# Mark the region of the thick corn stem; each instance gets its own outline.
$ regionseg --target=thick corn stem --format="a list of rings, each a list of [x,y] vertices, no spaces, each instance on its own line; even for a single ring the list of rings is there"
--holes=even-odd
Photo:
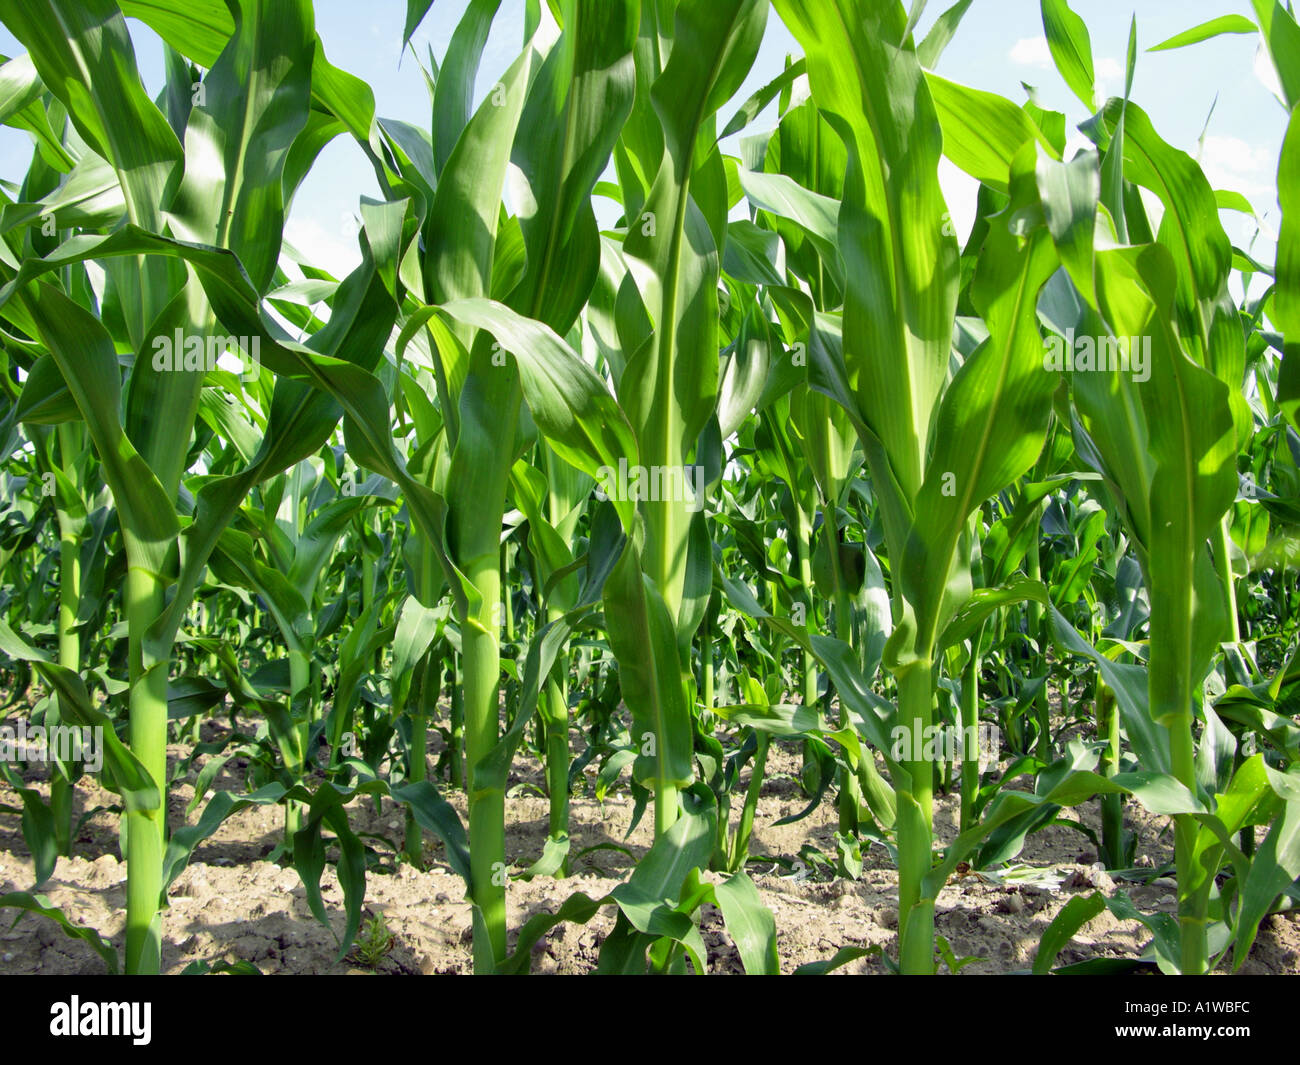
[[[930,974],[934,972],[934,899],[925,897],[923,882],[932,865],[933,767],[927,759],[903,762],[910,780],[906,787],[898,790],[897,832],[899,871],[899,933],[900,969],[904,975]],[[932,723],[933,686],[931,663],[918,661],[910,664],[899,677],[900,720],[916,737],[925,736]]]
[[[506,954],[504,790],[498,787],[486,787],[478,777],[477,764],[494,748],[499,736],[499,696],[500,662],[498,635],[500,581],[495,542],[491,553],[473,559],[465,572],[482,599],[477,613],[466,618],[462,631],[466,758],[473,901],[477,909],[473,950],[475,973],[490,973]]]
[[[129,812],[126,816],[126,852],[128,868],[126,940],[126,970],[128,974],[158,974],[160,964],[162,864],[166,834],[166,755],[168,695],[167,663],[156,663],[146,670],[143,664],[143,634],[163,610],[165,585],[157,575],[132,565],[128,570],[126,587],[131,689],[129,701],[131,750],[153,779],[160,797],[159,808]]]

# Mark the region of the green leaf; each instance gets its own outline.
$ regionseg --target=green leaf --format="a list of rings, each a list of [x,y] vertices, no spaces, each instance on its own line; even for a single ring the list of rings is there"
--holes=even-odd
[[[1033,975],[1046,975],[1050,970],[1060,952],[1080,929],[1103,911],[1106,907],[1105,897],[1097,891],[1085,896],[1075,896],[1068,901],[1042,934],[1032,967]]]
[[[75,400],[65,384],[57,363],[51,355],[41,355],[29,370],[15,408],[15,418],[18,422],[47,425],[80,420],[80,411]]]
[[[823,733],[829,730],[826,722],[816,707],[799,704],[748,704],[715,706],[712,711],[722,718],[738,726],[749,727],[783,737],[789,737]]]
[[[530,87],[511,160],[518,169],[532,210],[521,211],[520,224],[528,261],[527,269],[508,300],[517,311],[544,322],[562,336],[567,334],[588,298],[600,266],[600,240],[590,196],[632,106],[635,89],[635,67],[632,52],[638,26],[637,5],[631,0],[566,0],[562,7],[564,29]]]
[[[971,5],[972,0],[959,0],[941,14],[917,48],[918,59],[922,66],[928,70],[934,69],[942,53],[955,34],[960,22]]]
[[[562,923],[586,924],[604,905],[618,905],[620,914],[614,933],[605,938],[597,971],[645,972],[646,951],[655,938],[665,936],[684,945],[698,971],[703,973],[706,952],[701,937],[688,915],[674,908],[692,872],[707,863],[716,833],[716,810],[710,798],[689,791],[684,815],[655,843],[638,864],[628,881],[598,900],[576,891],[553,913],[539,913],[530,918],[519,931],[513,953],[496,967],[499,974],[527,973],[531,950],[551,929]],[[766,964],[767,943],[763,934],[761,915],[754,913],[738,888],[746,926],[742,936],[747,954],[759,965]]]
[[[842,364],[825,367],[840,380],[834,388],[813,374],[812,385],[844,403],[857,424],[872,476],[891,556],[901,557],[909,530],[912,504],[920,490],[936,402],[947,373],[958,286],[957,251],[936,173],[943,145],[935,103],[911,42],[906,37],[904,12],[894,3],[864,6],[844,0],[775,0],[778,13],[805,50],[813,99],[848,149],[849,163],[838,221],[838,241],[848,278],[844,303]]]
[[[1130,102],[1123,110],[1123,150],[1126,178],[1153,191],[1167,208],[1159,230],[1159,243],[1168,248],[1177,271],[1176,304],[1178,325],[1192,360],[1215,373],[1237,392],[1244,370],[1244,348],[1235,308],[1219,311],[1231,267],[1231,246],[1219,220],[1216,195],[1195,160],[1161,140],[1144,111]],[[1215,331],[1215,319],[1220,313],[1232,319],[1235,347],[1232,336]],[[1122,102],[1112,100],[1104,111],[1107,122],[1118,125]]]
[[[728,932],[731,936],[748,975],[779,975],[779,966],[775,921],[771,912],[763,902],[754,883],[742,870],[714,887],[714,894]]]
[[[1091,113],[1096,110],[1093,60],[1090,39],[1087,27],[1083,20],[1071,10],[1066,0],[1041,0],[1041,8],[1043,27],[1053,59],[1065,82]]]
[[[1293,427],[1300,427],[1300,116],[1300,112],[1292,111],[1279,158],[1277,177],[1278,200],[1282,211],[1276,254],[1276,285],[1271,316],[1283,337],[1283,361],[1278,375],[1277,392],[1278,403]]]
[[[928,73],[926,78],[943,133],[943,153],[958,167],[985,185],[1005,193],[1009,185],[1012,162],[1025,144],[1036,140],[1055,157],[1056,151],[1025,111],[1000,95],[971,88]]]
[[[224,0],[121,0],[122,14],[139,19],[156,32],[166,43],[199,66],[208,69],[214,67],[234,31],[234,20]],[[314,102],[344,123],[362,148],[369,154],[369,143],[375,108],[373,94],[366,83],[330,64],[318,39],[312,62],[312,94]]]
[[[10,908],[32,913],[54,921],[69,938],[80,940],[88,944],[104,961],[110,975],[116,975],[119,970],[117,953],[110,943],[101,937],[95,929],[73,924],[62,911],[45,896],[26,892],[10,892],[0,896],[0,908]]]
[[[470,0],[460,21],[453,32],[434,90],[433,103],[433,149],[437,171],[441,175],[470,119],[474,87],[480,61],[493,20],[502,0]]]
[[[833,198],[810,191],[787,175],[766,173],[740,168],[737,174],[746,196],[755,207],[794,221],[808,233],[823,256],[833,262],[836,256],[836,244],[840,206]]]
[[[81,676],[70,669],[52,662],[41,652],[29,646],[4,621],[0,620],[0,651],[13,660],[31,662],[58,696],[61,716],[65,722],[99,729],[104,752],[104,785],[121,795],[126,812],[156,813],[161,807],[159,791],[150,773],[139,760],[118,738],[110,718],[93,705]]]
[[[1097,299],[1094,275],[1094,245],[1101,179],[1097,154],[1083,151],[1067,164],[1040,158],[1036,173],[1043,216],[1059,257],[1075,286],[1089,303],[1095,304]]]
[[[4,23],[26,47],[44,85],[67,107],[71,121],[90,147],[114,166],[124,193],[132,223],[160,232],[163,210],[172,192],[183,150],[174,132],[142,88],[125,20],[113,0],[38,0],[6,8]]]
[[[621,687],[624,699],[633,717],[633,740],[641,752],[635,764],[634,775],[641,784],[686,787],[693,778],[693,733],[689,706],[686,701],[674,623],[661,594],[651,578],[643,574],[639,552],[629,545],[606,583],[603,596],[610,645],[619,662]]]
[[[22,54],[0,65],[0,122],[18,129],[25,129],[33,134],[42,157],[48,165],[63,173],[73,169],[76,160],[68,152],[51,126],[49,118],[41,101],[43,87],[30,57]]]
[[[1234,952],[1234,969],[1239,968],[1248,955],[1262,920],[1271,910],[1278,895],[1300,876],[1300,802],[1292,797],[1284,806],[1281,816],[1274,821],[1252,859],[1249,870],[1240,888],[1240,908],[1237,919]]]
[[[131,565],[155,572],[164,572],[166,554],[180,532],[173,504],[152,471],[127,438],[119,419],[121,387],[117,357],[110,335],[94,316],[42,281],[18,296],[37,325],[40,337],[54,359],[84,419],[120,515]]]
[[[409,43],[411,38],[433,4],[434,0],[407,0],[406,14],[402,41],[404,49]]]
[[[1014,603],[1034,601],[1047,606],[1050,602],[1048,590],[1042,582],[1018,576],[1002,587],[975,589],[968,600],[953,616],[945,628],[936,646],[939,651],[972,638],[981,628],[988,617],[1001,607]]]
[[[747,127],[767,105],[805,73],[806,65],[804,59],[798,59],[786,66],[782,72],[759,89],[746,100],[727,123],[719,135],[720,140],[735,134]],[[962,0],[966,5],[972,0]]]
[[[972,300],[989,326],[990,336],[965,362],[944,394],[934,425],[934,444],[915,506],[915,528],[909,540],[902,570],[903,591],[916,610],[920,649],[930,648],[942,625],[940,611],[959,537],[969,515],[981,502],[1015,480],[1033,465],[1044,445],[1055,377],[1044,369],[1042,340],[1037,327],[1037,294],[1059,264],[1051,242],[1041,228],[1021,238],[1004,222],[990,227],[972,286]],[[1033,196],[1033,147],[1027,146],[1017,161],[1019,200]],[[953,588],[956,603],[970,591]],[[962,571],[955,576],[968,586],[969,574]]]
[[[24,839],[31,855],[34,869],[34,888],[39,888],[45,884],[54,871],[58,857],[58,840],[53,813],[50,807],[37,789],[25,787],[21,779],[8,764],[0,763],[0,776],[18,795],[22,803],[21,825]]]
[[[684,0],[675,7],[672,52],[648,92],[664,150],[652,165],[657,168],[642,210],[630,218],[623,248],[629,271],[622,288],[623,325],[635,315],[637,332],[624,345],[631,352],[617,382],[617,394],[636,435],[640,463],[648,469],[679,471],[717,407],[719,362],[717,281],[728,206],[723,165],[712,135],[714,113],[741,85],[757,54],[769,9],[765,0]],[[641,506],[647,526],[645,564],[675,624],[680,609],[687,564],[690,517],[684,500],[654,500]]]
[[[404,710],[415,668],[420,659],[426,654],[446,615],[422,605],[414,596],[405,598],[399,610],[396,631],[393,638],[391,674],[393,678],[392,712],[394,716],[400,715]]]
[[[638,460],[637,445],[627,418],[605,384],[577,354],[545,324],[522,317],[501,304],[481,299],[462,299],[443,303],[439,310],[456,321],[493,334],[503,352],[513,355],[530,413],[556,453],[568,463],[599,479],[603,467],[617,468],[620,457],[633,466]],[[632,502],[615,500],[626,529],[632,523]],[[502,373],[499,368],[489,367],[488,373]]]
[[[1192,28],[1182,32],[1148,49],[1150,52],[1179,48],[1198,43],[1223,34],[1252,34],[1258,32],[1258,27],[1250,19],[1238,14],[1230,14],[1211,19]]]
[[[1300,28],[1289,5],[1285,8],[1275,0],[1252,0],[1260,32],[1278,75],[1287,109],[1292,112],[1300,98],[1300,50]]]
[[[230,249],[236,254],[259,292],[266,292],[274,278],[285,217],[282,178],[288,153],[308,118],[315,33],[311,5],[305,0],[236,0],[230,6],[235,15],[235,33],[201,83],[202,95],[191,109],[185,135],[185,172],[170,211],[175,234],[183,239]]]

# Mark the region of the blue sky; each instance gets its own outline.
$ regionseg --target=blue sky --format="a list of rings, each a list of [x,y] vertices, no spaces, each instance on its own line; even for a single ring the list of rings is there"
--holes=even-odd
[[[1146,110],[1164,138],[1194,155],[1206,120],[1214,106],[1200,159],[1213,185],[1245,193],[1263,220],[1255,251],[1269,260],[1278,216],[1275,192],[1276,161],[1285,129],[1286,113],[1265,83],[1272,75],[1252,36],[1226,36],[1182,50],[1146,54],[1145,49],[1189,27],[1230,11],[1251,15],[1249,0],[1142,0],[1136,6],[1139,52],[1133,98]],[[1085,143],[1073,127],[1087,116],[1052,66],[1043,35],[1038,0],[975,0],[938,66],[944,77],[1023,101],[1022,81],[1037,87],[1040,104],[1066,112],[1071,139],[1067,156]],[[410,54],[400,56],[406,0],[316,0],[317,27],[331,61],[371,84],[380,114],[428,127],[428,102],[422,75]],[[359,196],[379,194],[373,175],[356,147],[341,137],[327,147],[294,201],[285,236],[309,258],[340,273],[356,261],[352,222]],[[1121,91],[1129,21],[1135,7],[1110,0],[1073,0],[1072,6],[1090,27],[1100,98]],[[518,53],[522,44],[523,0],[504,0],[484,55],[478,86],[480,99]],[[422,58],[430,46],[440,61],[467,0],[436,0],[412,42]],[[773,12],[758,60],[737,101],[780,72],[785,55],[800,49]],[[974,207],[974,182],[945,163],[940,176],[959,232],[967,230]],[[32,152],[26,134],[0,128],[0,178],[20,180]],[[147,27],[130,23],[145,84],[154,93],[162,84],[161,47]],[[1255,221],[1230,211],[1223,216],[1230,240],[1244,248],[1256,232]],[[951,0],[931,0],[920,27],[922,34]],[[0,26],[0,51],[11,57],[24,49]],[[751,131],[774,123],[774,106],[757,120]],[[734,111],[734,103],[721,111],[724,121]]]

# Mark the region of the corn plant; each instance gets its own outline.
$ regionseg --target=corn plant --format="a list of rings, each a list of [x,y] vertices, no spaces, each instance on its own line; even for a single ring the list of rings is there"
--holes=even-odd
[[[1298,898],[1295,690],[1300,594],[1289,571],[1300,514],[1300,313],[1295,306],[1300,145],[1294,15],[1266,1],[1155,46],[1187,47],[1225,30],[1257,33],[1276,70],[1289,126],[1276,175],[1282,216],[1275,258],[1231,244],[1218,211],[1254,212],[1160,134],[1133,94],[1139,27],[1131,27],[1122,94],[1099,100],[1088,28],[1064,0],[1041,0],[1043,30],[1060,78],[1085,110],[1085,150],[1067,154],[1066,115],[954,82],[936,72],[971,5],[957,2],[919,31],[926,4],[866,0],[529,0],[517,52],[494,85],[481,74],[500,4],[470,0],[442,56],[415,56],[430,97],[425,124],[384,118],[369,86],[329,62],[308,0],[33,0],[0,15],[27,53],[0,61],[0,119],[34,139],[26,176],[0,193],[0,631],[6,712],[103,730],[102,784],[121,800],[127,973],[158,972],[167,892],[202,844],[239,810],[278,807],[285,833],[268,859],[293,864],[315,917],[332,929],[321,880],[331,864],[344,896],[337,961],[359,944],[372,963],[392,944],[382,921],[363,926],[368,869],[445,862],[466,884],[476,973],[522,973],[548,931],[614,909],[597,972],[705,972],[704,914],[716,906],[746,972],[778,972],[777,930],[758,876],[777,755],[795,754],[802,819],[833,795],[833,856],[811,846],[762,861],[857,879],[874,853],[897,866],[897,970],[919,975],[962,964],[935,930],[935,900],[953,873],[1003,868],[1046,826],[1073,826],[1117,876],[1177,876],[1177,919],[1099,891],[1066,905],[1046,929],[1035,972],[1103,907],[1151,932],[1142,964],[1194,975],[1246,959],[1264,918]],[[373,169],[380,197],[358,200],[357,267],[339,279],[284,244],[285,214],[325,144],[345,136]],[[653,805],[653,838],[622,884],[595,899],[582,891],[508,928],[511,883],[581,873],[573,794],[629,796],[628,836]],[[0,903],[53,921],[118,968],[115,949],[35,894],[76,846],[80,762],[55,758],[47,790],[0,764],[33,861],[33,887]],[[536,762],[547,804],[543,851],[512,868],[510,773]],[[1173,825],[1173,868],[1137,868],[1134,803]],[[938,177],[945,159],[979,184],[973,228],[960,242]],[[165,80],[156,100],[143,90],[127,17],[161,40]],[[774,13],[799,47],[744,100]],[[396,803],[398,839],[357,828],[358,807]],[[194,774],[188,824],[167,824],[170,782]],[[1065,351],[1113,352],[1132,338],[1114,373]],[[411,0],[403,49],[435,5]],[[958,834],[937,846],[940,804],[951,802]],[[992,726],[1004,740],[987,766],[975,734]],[[802,971],[821,973],[863,953],[852,948]],[[936,754],[931,737],[960,730],[960,748]],[[1097,802],[1100,830],[1068,811]],[[208,355],[240,350],[244,373]],[[242,762],[243,788],[217,784]]]
[[[206,351],[215,322],[203,288],[188,278],[172,233],[207,242],[214,255],[227,248],[245,265],[244,286],[267,289],[273,279],[283,219],[282,176],[289,147],[307,122],[311,52],[314,42],[309,6],[286,7],[274,24],[258,4],[246,7],[197,94],[184,64],[172,68],[174,95],[199,104],[173,112],[192,154],[223,161],[186,172],[180,136],[142,90],[121,12],[111,4],[28,8],[6,23],[29,47],[35,69],[60,100],[87,147],[115,170],[129,227],[107,237],[85,238],[8,279],[5,290],[22,326],[40,338],[59,373],[37,379],[37,389],[66,389],[85,423],[118,509],[128,562],[125,607],[130,637],[131,745],[115,753],[125,763],[113,771],[129,810],[124,826],[129,872],[126,971],[153,972],[157,964],[165,837],[165,756],[169,651],[203,565],[242,490],[288,464],[304,440],[271,432],[244,472],[224,480],[192,525],[183,569],[177,552],[182,527],[176,499],[203,383],[202,373],[155,366],[158,340],[191,337]],[[123,396],[114,339],[92,313],[38,275],[61,266],[75,266],[95,254],[108,255],[111,296],[123,310],[123,345],[137,356]],[[57,678],[66,713],[97,719],[74,672],[42,662],[43,673]],[[320,422],[321,402],[289,388],[281,416]],[[246,83],[253,71],[267,72],[251,107]],[[167,603],[167,587],[178,580],[182,588]],[[107,107],[105,90],[123,104]],[[295,72],[283,83],[286,61]]]

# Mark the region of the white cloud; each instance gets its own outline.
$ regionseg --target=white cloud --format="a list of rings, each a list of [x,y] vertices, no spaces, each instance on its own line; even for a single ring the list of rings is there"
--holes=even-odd
[[[284,239],[308,264],[327,270],[340,280],[362,262],[356,236],[356,222],[349,219],[340,218],[337,232],[330,231],[313,218],[290,218],[285,227]]]
[[[1108,57],[1103,57],[1095,63],[1095,75],[1097,79],[1113,79],[1122,80],[1126,69],[1118,60]]]
[[[1206,134],[1201,154],[1200,163],[1212,185],[1219,189],[1231,189],[1242,193],[1258,206],[1267,205],[1274,186],[1274,171],[1276,164],[1274,155],[1266,146],[1248,143],[1238,137]]]
[[[1052,69],[1053,63],[1049,46],[1045,37],[1039,36],[1019,39],[1009,52],[1009,57],[1012,62],[1020,65],[1031,66],[1047,69]]]
[[[1112,96],[1122,95],[1125,75],[1125,66],[1115,59],[1110,57],[1103,57],[1094,63],[1094,75],[1096,94],[1099,104]]]

